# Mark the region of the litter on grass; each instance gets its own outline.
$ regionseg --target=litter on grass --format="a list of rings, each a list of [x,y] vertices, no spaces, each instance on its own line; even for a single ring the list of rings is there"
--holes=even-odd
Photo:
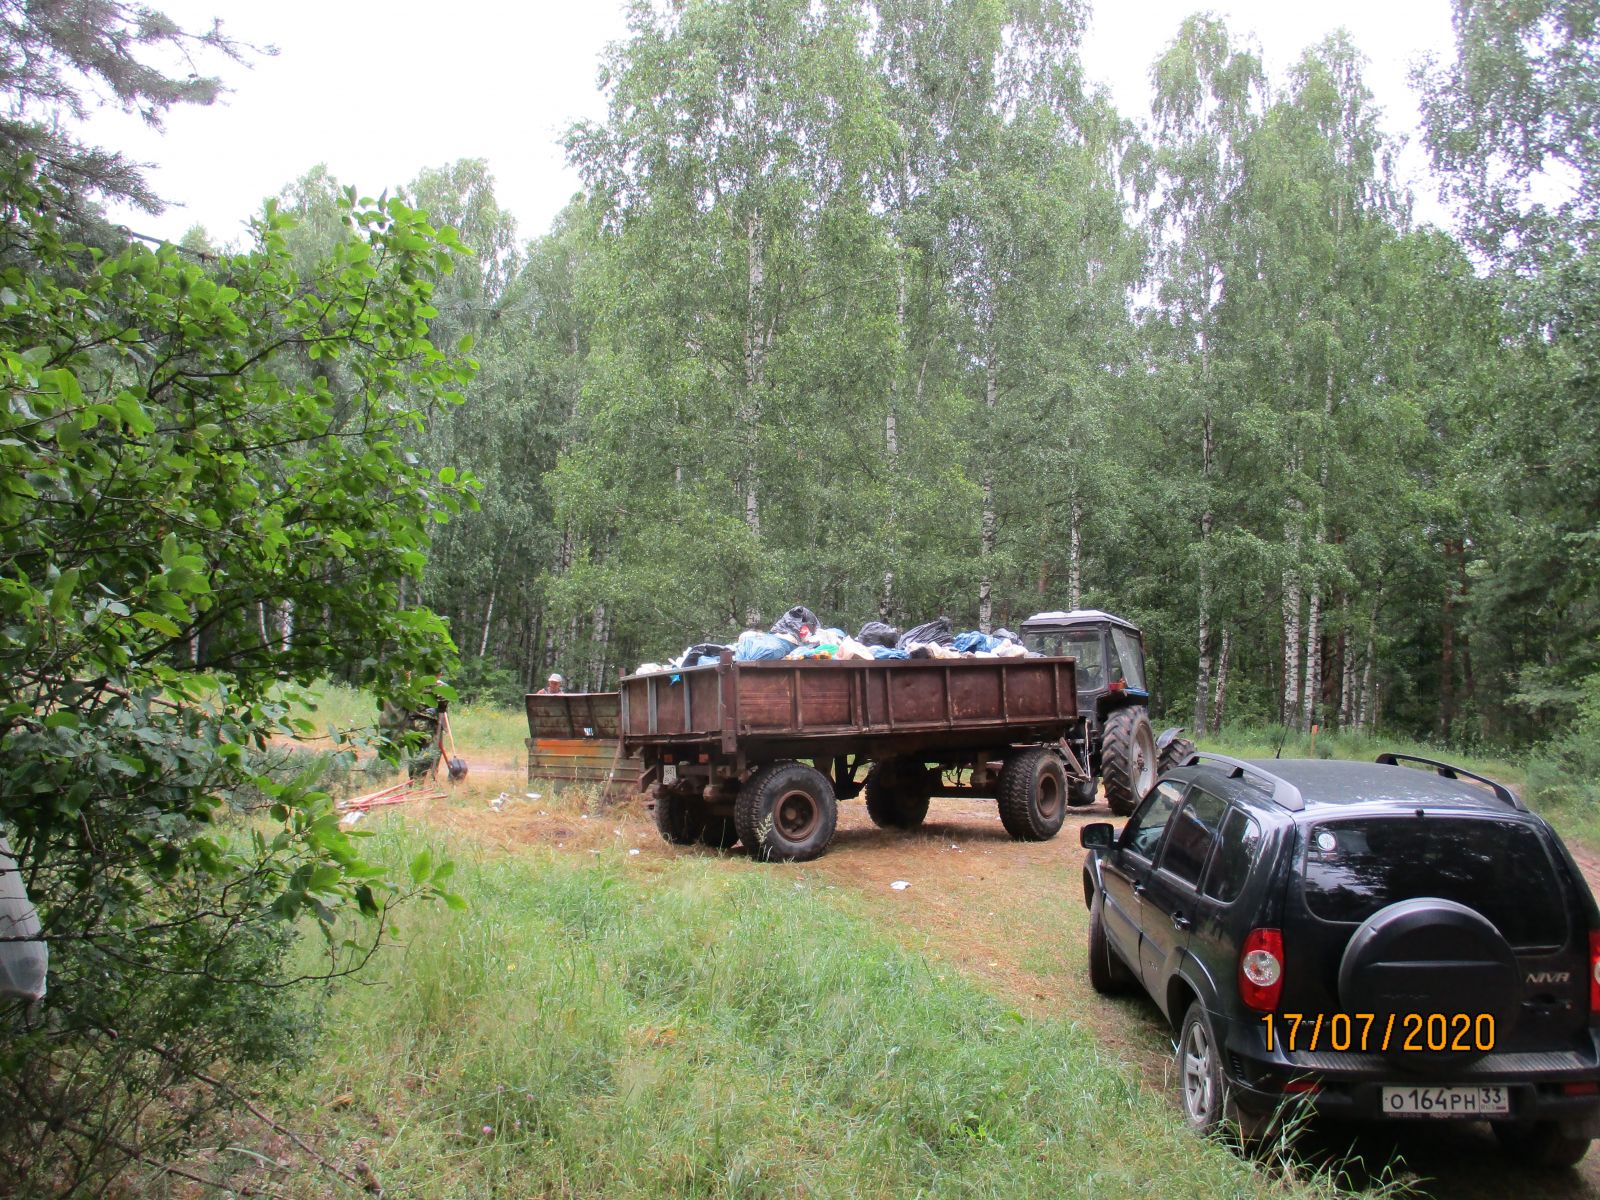
[[[910,885],[909,881],[897,880],[889,884],[892,890],[902,891],[908,889]]]

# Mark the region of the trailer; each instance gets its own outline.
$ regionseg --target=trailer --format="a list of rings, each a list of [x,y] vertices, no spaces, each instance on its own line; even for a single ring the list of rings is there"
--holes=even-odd
[[[619,693],[613,692],[586,693],[530,694],[524,698],[530,736],[525,741],[528,758],[528,783],[543,782],[600,784],[602,801],[610,797],[630,795],[638,790],[642,762],[621,752]]]
[[[729,848],[738,843],[759,859],[803,862],[823,854],[835,831],[838,801],[864,794],[870,819],[882,827],[913,829],[922,824],[933,796],[995,798],[1004,827],[1015,840],[1043,841],[1056,835],[1087,771],[1075,747],[1084,744],[1072,658],[1029,658],[735,662],[726,651],[716,665],[623,677],[619,694],[622,750],[641,761],[640,787],[654,798],[656,824],[668,842]]]

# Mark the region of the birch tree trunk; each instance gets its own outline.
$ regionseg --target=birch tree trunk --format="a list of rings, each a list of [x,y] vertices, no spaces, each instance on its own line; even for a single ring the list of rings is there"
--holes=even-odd
[[[488,597],[479,646],[478,657],[482,658],[486,656],[496,599],[496,585],[492,582]]]
[[[1082,525],[1083,512],[1081,502],[1075,494],[1071,502],[1070,509],[1068,584],[1068,609],[1077,609],[1081,603]]]
[[[766,344],[761,324],[764,277],[763,229],[759,213],[753,213],[747,221],[747,310],[744,333],[744,394],[741,414],[745,454],[743,489],[746,526],[759,544],[761,530],[758,473],[759,426],[761,411],[759,391],[762,385]],[[760,611],[753,600],[746,612],[747,625],[759,625]]]
[[[1302,592],[1298,572],[1295,568],[1283,572],[1283,682],[1281,720],[1286,727],[1299,727],[1297,707],[1299,701]]]
[[[992,627],[993,558],[996,544],[997,521],[994,503],[994,480],[991,455],[986,455],[981,475],[982,505],[980,539],[981,578],[979,588],[978,625],[981,632],[988,633]],[[986,368],[985,385],[985,405],[991,419],[997,407],[998,393],[997,365],[992,352]]]
[[[1231,632],[1224,627],[1221,637],[1211,715],[1212,729],[1217,732],[1221,731],[1223,725],[1231,648]],[[1197,735],[1205,731],[1196,728]]]
[[[1301,729],[1308,732],[1317,715],[1321,683],[1321,599],[1319,589],[1312,587],[1309,598],[1305,640],[1304,696],[1301,711]]]
[[[1198,633],[1198,662],[1194,718],[1193,723],[1197,734],[1207,730],[1207,707],[1211,683],[1212,663],[1210,644],[1211,633],[1210,628],[1211,588],[1208,543],[1214,524],[1214,513],[1210,507],[1208,487],[1214,448],[1214,435],[1209,406],[1202,415],[1202,486],[1208,488],[1206,507],[1201,516],[1201,540],[1199,568]],[[1202,379],[1204,384],[1208,363],[1204,348],[1202,354]]]
[[[885,455],[889,480],[897,480],[899,452],[897,420],[898,409],[906,378],[907,339],[905,326],[906,288],[905,266],[902,260],[897,266],[896,333],[898,366],[885,419]],[[879,618],[886,622],[892,609],[895,579],[894,563],[898,547],[895,493],[891,482],[889,502],[889,535],[887,548],[890,558],[885,568],[879,600]]]

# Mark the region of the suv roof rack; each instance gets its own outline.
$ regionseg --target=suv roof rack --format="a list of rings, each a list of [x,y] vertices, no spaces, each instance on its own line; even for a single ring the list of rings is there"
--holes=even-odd
[[[1519,811],[1527,811],[1526,807],[1511,789],[1496,781],[1454,765],[1430,758],[1398,752],[1382,752],[1374,759],[1379,765],[1399,765],[1403,762],[1417,763],[1432,767],[1439,776],[1453,780],[1464,778],[1488,787],[1500,801]]]
[[[1230,778],[1242,778],[1247,775],[1252,776],[1269,786],[1272,800],[1285,810],[1301,812],[1304,808],[1304,799],[1299,789],[1292,784],[1262,767],[1233,757],[1206,751],[1196,750],[1186,759],[1184,765],[1197,765],[1204,759],[1232,768],[1227,773]]]

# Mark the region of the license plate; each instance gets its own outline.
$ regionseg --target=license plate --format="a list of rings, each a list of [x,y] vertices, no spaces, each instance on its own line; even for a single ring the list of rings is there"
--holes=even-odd
[[[1383,1087],[1381,1101],[1384,1114],[1390,1116],[1448,1117],[1477,1117],[1510,1115],[1509,1091],[1501,1086],[1441,1086],[1437,1087]]]
[[[664,764],[662,771],[662,782],[665,784],[673,784],[677,782],[678,777],[676,765],[671,764]]]

